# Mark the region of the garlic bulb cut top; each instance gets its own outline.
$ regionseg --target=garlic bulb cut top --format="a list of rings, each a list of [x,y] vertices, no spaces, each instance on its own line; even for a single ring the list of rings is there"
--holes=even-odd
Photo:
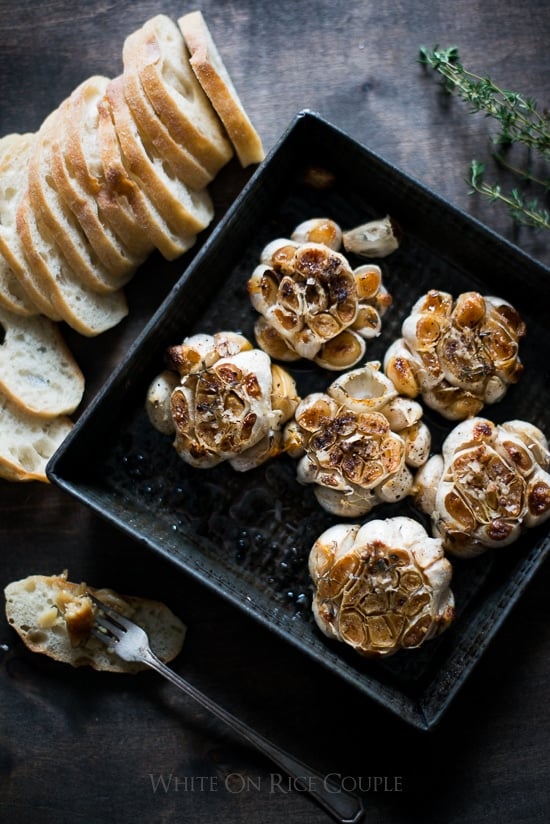
[[[403,649],[416,648],[448,627],[454,618],[454,597],[450,587],[452,576],[452,566],[444,556],[441,540],[430,537],[419,523],[408,517],[399,516],[382,520],[372,520],[361,526],[357,524],[337,524],[320,535],[310,551],[309,570],[315,589],[312,607],[315,620],[321,631],[330,638],[347,643],[357,652],[368,657],[389,656]]]

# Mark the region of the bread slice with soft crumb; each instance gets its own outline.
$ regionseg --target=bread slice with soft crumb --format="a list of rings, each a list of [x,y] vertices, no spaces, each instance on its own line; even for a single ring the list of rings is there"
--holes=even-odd
[[[30,147],[33,137],[31,133],[12,133],[0,138],[0,223],[4,213],[11,211],[17,194],[21,173],[21,158],[25,164],[26,147]],[[0,305],[9,311],[25,316],[29,316],[37,314],[39,310],[19,281],[5,256],[0,251]]]
[[[167,169],[163,158],[140,131],[137,123],[125,99],[123,77],[119,76],[111,81],[107,86],[106,95],[110,105],[117,135],[127,165],[135,179],[139,180],[153,204],[176,233],[192,236],[206,228],[212,220],[214,213],[213,204],[207,189],[196,190],[191,189]]]
[[[42,315],[23,317],[0,308],[0,390],[22,411],[48,417],[72,414],[80,404],[84,390],[84,377],[63,337],[58,324]]]
[[[183,15],[177,21],[190,54],[190,64],[201,86],[221,120],[234,147],[242,167],[263,161],[265,154],[261,139],[246,112],[237,91],[201,12],[196,11]]]
[[[68,137],[75,114],[74,98],[81,94],[86,94],[86,87],[105,89],[108,79],[93,76],[83,81],[61,108],[57,121],[57,133],[51,149],[50,162],[53,183],[59,195],[74,216],[93,252],[111,275],[111,279],[118,288],[133,275],[146,256],[141,253],[141,242],[137,252],[125,245],[119,237],[115,234],[99,212],[97,200],[81,182],[75,168],[75,162],[79,159],[73,157]],[[84,130],[86,124],[81,122],[76,127]],[[97,111],[94,120],[97,125]]]
[[[8,276],[5,282],[5,294],[11,296],[14,302],[18,302],[23,310],[27,307],[29,311],[21,314],[33,314],[37,310],[53,320],[60,320],[60,316],[47,293],[33,275],[26,263],[22,244],[16,226],[16,218],[18,206],[26,190],[28,160],[34,140],[34,133],[26,133],[9,142],[9,155],[5,152],[0,181],[0,254],[15,278],[16,284]]]
[[[103,294],[89,288],[69,266],[41,218],[30,207],[28,198],[24,196],[19,204],[17,215],[17,230],[22,242],[26,262],[28,267],[50,296],[55,308],[63,320],[76,331],[85,336],[93,337],[117,325],[128,313],[128,306],[123,289]]]
[[[104,173],[107,185],[98,192],[98,202],[103,210],[108,210],[112,214],[119,210],[121,203],[128,203],[136,220],[136,225],[143,238],[147,239],[167,260],[173,260],[182,255],[194,245],[196,236],[174,230],[143,188],[139,179],[134,176],[124,156],[116,129],[110,104],[106,96],[98,103],[99,120],[98,133],[99,146]]]
[[[30,208],[38,215],[47,227],[68,264],[74,272],[86,286],[95,291],[105,293],[115,291],[126,285],[136,268],[128,265],[121,273],[115,273],[104,265],[97,255],[75,215],[61,196],[52,172],[52,155],[60,151],[59,142],[64,114],[67,107],[67,100],[46,117],[36,134],[29,161],[27,176],[28,195]]]
[[[16,406],[4,393],[0,392],[0,477],[12,481],[36,481],[47,483],[46,466],[49,460],[70,432],[74,424],[68,416],[46,417],[25,412]]]
[[[158,115],[166,125],[175,140],[181,143],[211,174],[216,175],[233,155],[233,148],[218,117],[201,87],[189,63],[189,55],[181,33],[174,21],[165,15],[159,14],[146,21],[134,35],[134,41],[138,41],[139,60],[135,64],[145,91]]]
[[[67,157],[70,161],[72,172],[81,187],[97,205],[98,217],[114,234],[126,248],[142,261],[153,251],[154,245],[136,213],[135,201],[139,199],[139,194],[130,185],[125,189],[118,186],[119,178],[110,179],[104,165],[104,158],[107,158],[109,173],[113,176],[115,166],[110,159],[120,152],[108,105],[104,98],[106,88],[111,78],[95,74],[76,87],[70,96],[64,135]],[[106,116],[101,116],[102,109],[106,111]]]
[[[44,654],[57,661],[77,667],[87,665],[97,670],[121,673],[134,673],[147,668],[144,664],[123,661],[91,633],[97,607],[89,596],[89,592],[109,607],[142,627],[148,635],[151,649],[164,662],[170,661],[180,653],[185,639],[186,625],[161,601],[136,596],[122,595],[109,588],[92,588],[83,583],[73,583],[68,580],[67,571],[57,575],[31,575],[23,579],[9,583],[4,590],[7,620],[31,651]]]
[[[123,49],[123,59],[124,69],[122,73],[125,97],[140,130],[158,154],[170,167],[175,175],[189,188],[199,190],[206,187],[215,178],[211,172],[204,168],[182,142],[174,139],[169,130],[157,113],[145,92],[139,74],[141,38],[137,32],[126,38]]]

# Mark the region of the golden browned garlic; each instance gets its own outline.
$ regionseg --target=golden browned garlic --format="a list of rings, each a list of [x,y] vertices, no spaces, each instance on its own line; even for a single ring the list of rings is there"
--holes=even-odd
[[[463,292],[455,301],[449,293],[431,290],[416,302],[402,326],[402,336],[389,347],[384,358],[384,369],[401,393],[413,398],[420,394],[426,404],[449,420],[462,420],[478,414],[485,404],[491,404],[501,399],[510,385],[518,381],[523,368],[519,358],[519,341],[525,334],[525,325],[516,310],[507,301],[491,296],[485,297],[476,292]]]
[[[259,263],[247,283],[252,305],[260,315],[255,327],[255,334],[258,345],[272,357],[286,362],[306,358],[327,369],[339,371],[355,366],[366,352],[365,341],[380,334],[382,317],[391,302],[391,297],[383,285],[381,268],[371,263],[353,270],[346,256],[339,251],[342,235],[340,227],[330,219],[316,218],[305,222],[296,227],[290,238],[280,238],[269,243],[262,252]]]
[[[524,529],[541,523],[550,516],[550,455],[546,438],[541,430],[526,421],[514,420],[498,425],[487,419],[476,417],[460,423],[449,434],[443,444],[441,454],[433,455],[416,475],[414,494],[419,508],[431,516],[434,535],[442,538],[445,549],[456,556],[469,557],[482,553],[491,548],[506,546],[516,540]]]
[[[445,630],[454,619],[454,598],[450,586],[452,575],[451,565],[444,555],[441,541],[428,535],[419,523],[408,517],[398,516],[382,520],[372,520],[361,526],[356,524],[338,524],[325,531],[317,540],[310,551],[309,570],[315,588],[313,612],[317,624],[323,633],[330,638],[347,643],[357,652],[368,657],[390,656],[400,650],[415,648]]]
[[[236,333],[222,332],[214,335],[198,334],[184,340],[182,344],[170,347],[167,354],[169,368],[151,382],[147,396],[146,409],[151,423],[162,433],[175,435],[174,446],[179,455],[193,467],[208,468],[226,460],[237,470],[245,471],[278,454],[282,447],[283,425],[292,416],[298,402],[294,380],[284,369],[272,363],[266,353],[256,348],[244,337]]]
[[[324,392],[312,393],[300,401],[294,413],[294,419],[286,425],[284,437],[285,449],[291,457],[298,458],[297,479],[302,484],[314,484],[316,498],[324,509],[335,514],[354,517],[368,513],[378,503],[401,500],[412,490],[413,478],[410,467],[418,467],[428,459],[431,441],[429,430],[422,421],[422,408],[416,401],[399,396],[391,381],[381,372],[379,362],[371,362],[341,375]]]

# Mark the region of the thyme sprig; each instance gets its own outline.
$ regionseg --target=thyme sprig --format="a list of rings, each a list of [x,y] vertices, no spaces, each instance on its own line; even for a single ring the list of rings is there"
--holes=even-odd
[[[469,103],[473,112],[481,112],[498,123],[498,131],[492,137],[493,143],[505,151],[515,144],[520,144],[527,148],[531,160],[535,154],[545,161],[550,160],[550,116],[547,110],[540,111],[536,100],[514,91],[502,88],[493,82],[491,78],[478,75],[466,69],[460,61],[458,50],[455,46],[441,49],[438,45],[431,49],[421,46],[419,60],[422,65],[432,68],[442,76],[445,89]],[[485,165],[474,159],[470,165],[468,181],[472,192],[480,193],[492,202],[499,202],[506,206],[510,215],[518,224],[538,229],[550,229],[550,213],[541,204],[537,197],[528,198],[516,188],[507,193],[503,192],[499,184],[491,185],[484,181]],[[550,177],[542,178],[525,169],[512,165],[500,151],[492,154],[495,161],[526,182],[541,186],[544,194],[550,192]]]
[[[470,175],[468,181],[473,191],[481,194],[486,197],[492,202],[500,202],[506,206],[509,214],[516,223],[536,229],[545,229],[550,230],[550,212],[541,206],[538,198],[526,198],[516,187],[508,194],[503,193],[499,184],[490,185],[484,181],[485,165],[477,160],[471,160]]]
[[[421,45],[420,50],[420,63],[434,69],[445,79],[445,88],[470,103],[473,112],[481,112],[497,121],[500,125],[495,141],[502,145],[510,145],[516,142],[520,142],[550,159],[550,118],[547,111],[539,112],[537,101],[514,91],[501,88],[488,77],[483,77],[464,68],[459,58],[458,49],[454,46],[442,50],[437,46],[430,50]]]

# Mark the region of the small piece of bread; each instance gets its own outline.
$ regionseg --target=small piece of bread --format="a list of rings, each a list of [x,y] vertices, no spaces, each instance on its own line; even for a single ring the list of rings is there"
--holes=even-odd
[[[6,614],[9,623],[31,651],[44,654],[55,660],[77,667],[87,665],[97,670],[125,673],[133,673],[146,669],[145,665],[123,661],[90,633],[97,608],[86,593],[91,593],[108,606],[141,626],[148,635],[152,651],[166,663],[179,655],[185,638],[186,627],[163,602],[134,596],[120,595],[110,588],[98,589],[70,582],[65,572],[59,575],[32,575],[5,586]]]
[[[48,461],[72,429],[74,423],[66,416],[49,418],[25,412],[15,405],[4,393],[0,392],[0,477],[12,481],[33,481],[48,482],[45,470]]]
[[[225,127],[242,166],[245,167],[253,163],[259,163],[264,159],[265,155],[261,139],[246,113],[239,96],[217,48],[203,16],[199,10],[183,15],[177,20],[190,54],[190,64],[200,84]]]
[[[63,338],[58,324],[41,315],[22,317],[0,308],[0,388],[11,401],[24,412],[50,417],[73,414],[81,401],[84,389],[84,377]]]
[[[181,142],[213,176],[233,157],[233,148],[217,115],[197,79],[189,63],[189,55],[179,28],[168,16],[160,14],[146,21],[133,37],[138,41],[139,60],[133,66],[137,70],[145,91],[158,115],[166,125],[175,140]]]

